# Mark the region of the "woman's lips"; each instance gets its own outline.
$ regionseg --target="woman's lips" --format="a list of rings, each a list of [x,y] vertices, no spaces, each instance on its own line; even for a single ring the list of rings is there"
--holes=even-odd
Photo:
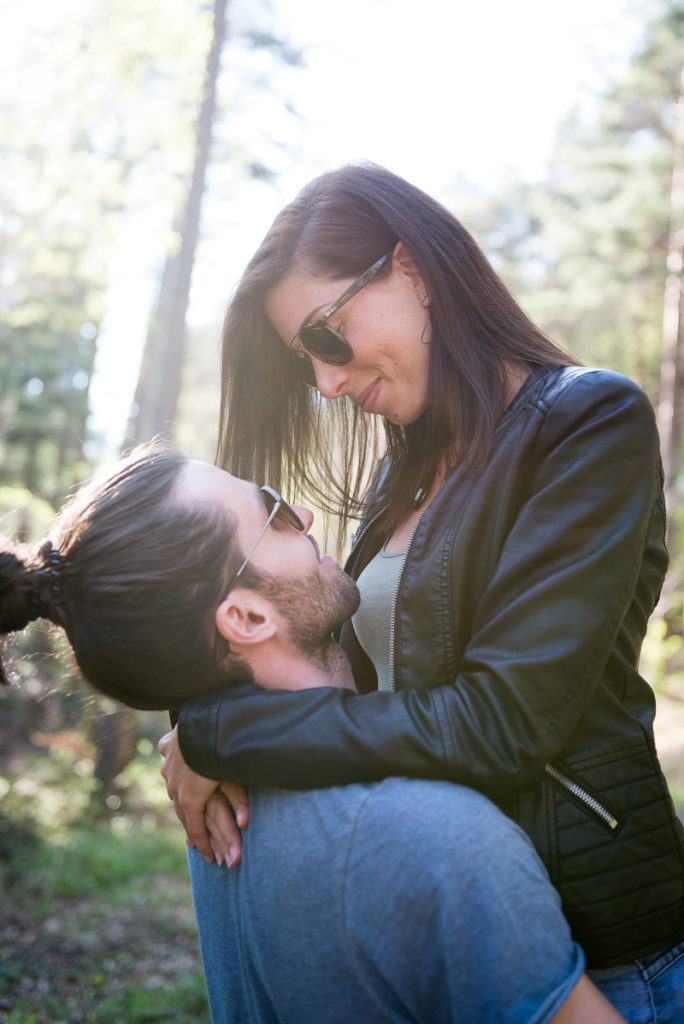
[[[365,412],[372,412],[380,390],[381,383],[381,379],[377,378],[370,386],[358,399],[358,403]]]

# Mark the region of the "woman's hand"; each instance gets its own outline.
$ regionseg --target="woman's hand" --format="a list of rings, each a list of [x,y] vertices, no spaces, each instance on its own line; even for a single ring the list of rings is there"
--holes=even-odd
[[[186,830],[188,846],[197,848],[209,863],[217,859],[217,854],[230,866],[239,863],[242,845],[239,827],[246,827],[248,820],[248,798],[245,788],[239,784],[206,779],[191,770],[183,758],[177,739],[177,727],[160,739],[158,749],[164,760],[161,773],[178,817]],[[209,799],[220,789],[223,799],[223,803],[219,812],[217,800],[212,807],[212,826],[215,848],[212,844],[205,816]]]
[[[225,864],[230,870],[241,862],[241,835],[236,829],[236,824],[242,827],[247,824],[248,810],[246,790],[240,784],[222,783],[220,787],[212,793],[207,802],[205,814],[205,823],[209,833],[211,845],[216,863],[220,865]]]

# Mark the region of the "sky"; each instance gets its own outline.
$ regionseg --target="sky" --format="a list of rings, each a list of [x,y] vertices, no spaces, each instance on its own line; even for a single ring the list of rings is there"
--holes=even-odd
[[[282,138],[292,150],[280,163],[282,173],[267,195],[261,186],[242,188],[238,197],[241,234],[245,234],[246,251],[228,247],[220,237],[221,261],[232,260],[229,276],[237,276],[278,210],[312,177],[328,168],[361,158],[381,163],[441,199],[460,177],[487,191],[514,179],[532,181],[543,177],[560,123],[573,108],[590,109],[594,98],[618,78],[638,39],[640,24],[633,0],[575,0],[570,4],[541,0],[351,0],[335,7],[323,0],[277,0],[274,29],[303,49],[307,68],[282,74],[274,86],[301,114],[301,124],[283,123]],[[272,122],[272,110],[264,111],[262,124],[257,113],[251,124],[278,136]],[[210,304],[211,296],[198,288],[193,318]]]
[[[489,187],[512,169],[525,178],[541,174],[560,118],[594,88],[600,88],[619,70],[637,35],[638,18],[628,13],[632,5],[624,0],[575,0],[571,3],[555,3],[548,0],[418,0],[347,0],[335,16],[329,3],[304,0],[279,0],[279,20],[295,42],[307,46],[309,69],[301,78],[300,104],[311,126],[305,137],[307,159],[328,159],[333,163],[370,155],[430,191],[437,192],[460,172]]]
[[[246,143],[272,139],[272,154],[280,173],[274,184],[240,184],[206,220],[211,223],[198,250],[189,315],[190,327],[215,326],[218,335],[224,306],[245,264],[279,209],[311,178],[327,168],[363,158],[381,163],[439,198],[461,178],[487,192],[513,180],[541,180],[561,122],[574,107],[590,109],[594,98],[618,78],[639,37],[639,0],[573,0],[572,4],[543,0],[351,0],[334,5],[322,0],[274,0],[273,34],[287,37],[304,52],[305,68],[280,72],[272,83],[281,103],[294,106],[300,117],[280,119],[272,97],[252,98],[245,121]],[[104,449],[118,446],[131,400],[149,310],[154,298],[155,274],[161,262],[169,212],[162,207],[148,209],[122,230],[111,271],[111,286],[101,335],[97,377],[91,389],[95,429],[102,433]],[[27,6],[16,0],[0,0],[0,14],[14,23],[14,32],[30,31],[29,18],[77,15],[82,0],[35,0]],[[229,27],[239,8],[249,0],[229,0]],[[223,52],[228,74],[232,73],[230,46]]]

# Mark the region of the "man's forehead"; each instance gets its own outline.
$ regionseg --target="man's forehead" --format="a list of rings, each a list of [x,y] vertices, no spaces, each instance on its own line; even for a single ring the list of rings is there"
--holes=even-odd
[[[192,500],[208,501],[231,509],[240,519],[255,515],[262,504],[258,487],[252,483],[241,479],[211,464],[197,460],[189,460],[181,482],[181,490],[184,496]]]

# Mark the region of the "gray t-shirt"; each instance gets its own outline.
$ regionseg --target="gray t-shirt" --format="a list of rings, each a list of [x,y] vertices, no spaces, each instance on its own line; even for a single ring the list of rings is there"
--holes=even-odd
[[[376,669],[379,690],[390,690],[394,689],[390,675],[391,618],[398,582],[407,552],[387,553],[383,547],[362,571],[357,581],[361,597],[360,607],[351,619],[357,638]]]
[[[543,1024],[557,1012],[584,969],[583,953],[572,940],[556,894],[533,847],[521,830],[479,793],[450,783],[390,778],[380,783],[302,792],[250,789],[250,825],[243,831],[243,863],[232,871],[207,864],[197,850],[188,852],[206,980],[214,1024],[452,1024]]]

